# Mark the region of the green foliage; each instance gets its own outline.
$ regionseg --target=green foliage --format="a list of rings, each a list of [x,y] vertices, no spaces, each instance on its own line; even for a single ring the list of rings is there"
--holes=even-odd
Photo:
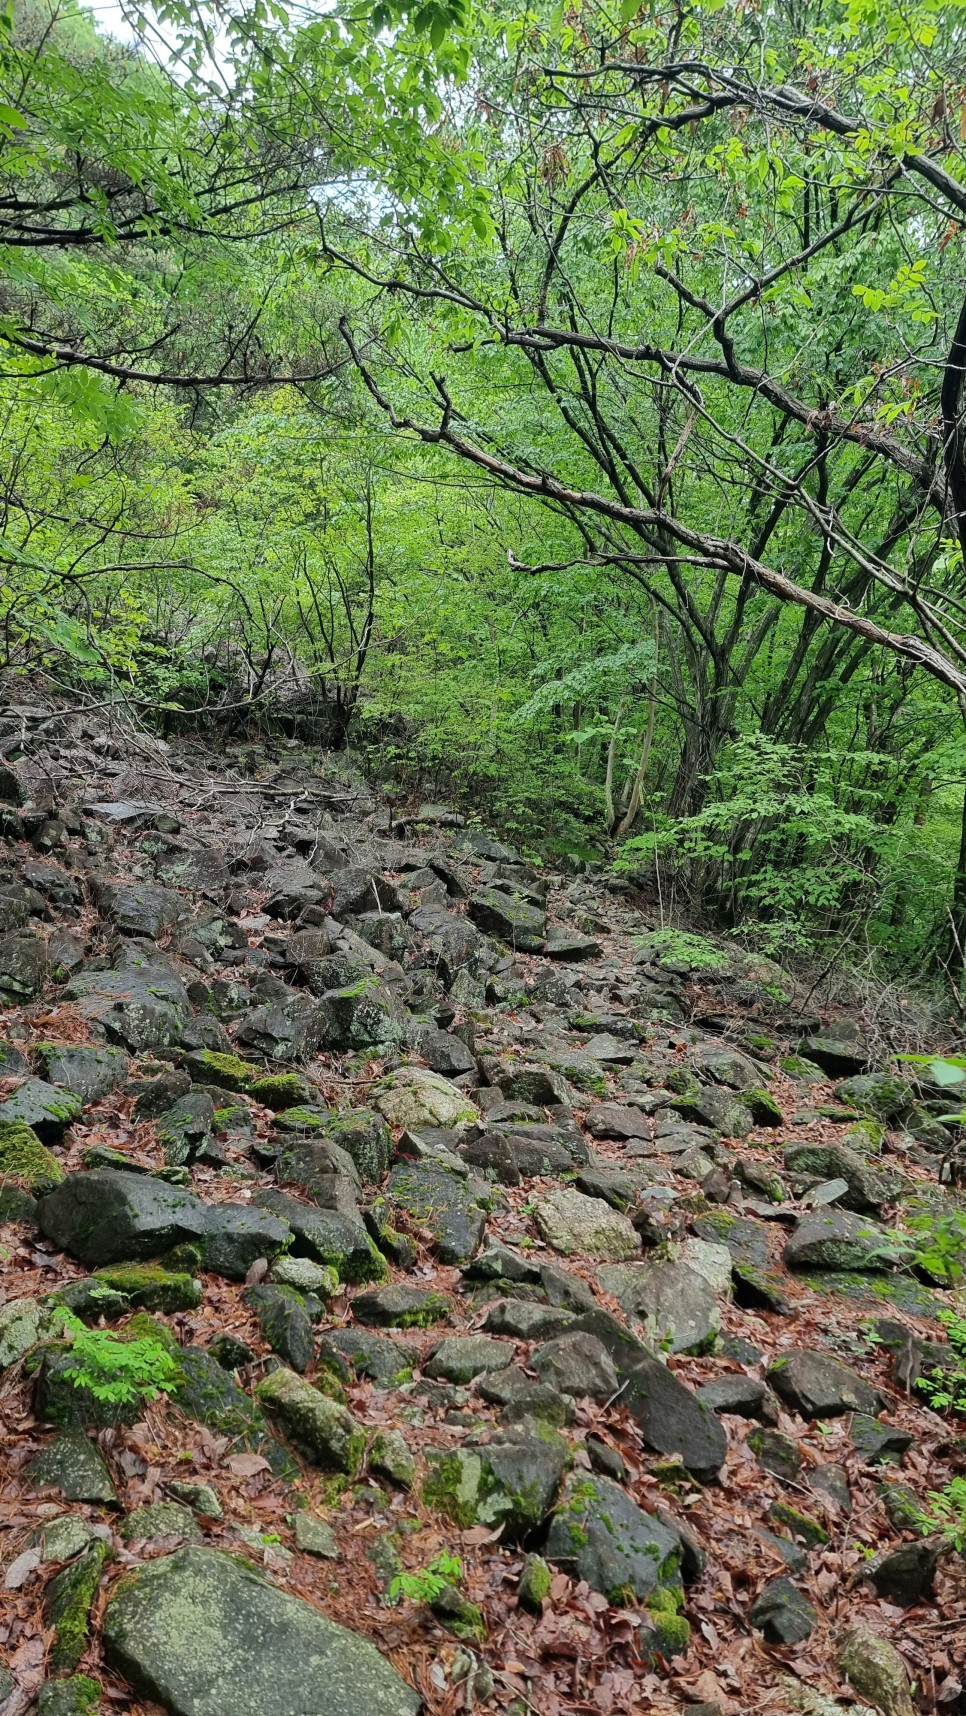
[[[446,1587],[454,1584],[461,1579],[463,1571],[461,1561],[446,1551],[441,1551],[421,1570],[396,1574],[389,1587],[389,1599],[395,1602],[405,1596],[409,1601],[430,1605],[439,1597]]]
[[[144,1332],[131,1341],[106,1331],[89,1329],[69,1311],[59,1310],[57,1314],[70,1348],[72,1363],[65,1373],[76,1387],[88,1389],[98,1401],[121,1405],[139,1400],[150,1401],[175,1390],[181,1378],[177,1358],[157,1337]]]
[[[941,1536],[945,1545],[962,1555],[966,1552],[966,1478],[954,1477],[942,1491],[929,1493],[930,1508],[923,1511],[919,1517],[919,1523],[925,1535],[937,1533]]]
[[[941,1310],[939,1316],[947,1331],[951,1354],[951,1362],[940,1369],[935,1369],[917,1379],[916,1386],[936,1411],[950,1411],[961,1416],[966,1416],[966,1318],[952,1311]]]

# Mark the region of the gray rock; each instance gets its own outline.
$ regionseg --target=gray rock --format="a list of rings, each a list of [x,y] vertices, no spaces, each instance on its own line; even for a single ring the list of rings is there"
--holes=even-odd
[[[548,1244],[565,1256],[575,1252],[585,1257],[605,1262],[621,1262],[640,1255],[640,1240],[626,1215],[614,1210],[600,1199],[588,1197],[570,1188],[560,1186],[546,1195],[536,1204],[534,1216],[538,1231]]]
[[[323,1337],[320,1348],[320,1361],[325,1364],[330,1355],[353,1367],[358,1376],[367,1378],[385,1386],[396,1386],[410,1378],[419,1356],[417,1349],[408,1343],[353,1327],[328,1329]]]
[[[413,1487],[417,1473],[416,1460],[401,1431],[397,1429],[387,1429],[377,1434],[370,1448],[368,1462],[369,1470],[385,1476],[402,1488],[407,1490]]]
[[[885,1072],[858,1075],[845,1079],[835,1087],[835,1096],[843,1105],[874,1117],[883,1122],[901,1122],[916,1109],[915,1093],[905,1081]]]
[[[785,1403],[807,1420],[822,1419],[857,1411],[875,1416],[884,1405],[880,1394],[846,1365],[824,1353],[807,1350],[786,1353],[768,1367],[767,1375],[770,1385]]]
[[[417,1716],[421,1701],[368,1641],[328,1620],[318,1609],[268,1584],[257,1572],[232,1558],[209,1549],[192,1547],[152,1562],[121,1580],[111,1594],[104,1620],[105,1653],[110,1664],[130,1681],[141,1696],[159,1701],[172,1716],[358,1716]]]
[[[673,1353],[708,1351],[721,1325],[721,1314],[715,1294],[708,1282],[686,1263],[669,1260],[661,1262],[617,1265],[598,1270],[598,1278],[604,1291],[613,1295],[632,1321],[640,1325],[651,1345]]]
[[[844,1145],[799,1144],[786,1147],[784,1154],[785,1167],[792,1173],[801,1176],[844,1180],[846,1189],[840,1200],[842,1207],[857,1212],[873,1212],[894,1201],[899,1194],[902,1183],[898,1176],[888,1174],[869,1166],[858,1153]]]
[[[60,1432],[42,1448],[26,1468],[25,1477],[32,1490],[58,1489],[66,1500],[106,1505],[116,1504],[117,1496],[106,1465],[96,1445],[77,1427]]]
[[[39,936],[27,933],[0,936],[0,1002],[15,1006],[31,1000],[40,994],[46,981],[48,969],[48,953],[45,941]]]
[[[0,1104],[0,1124],[22,1124],[30,1126],[44,1144],[55,1144],[59,1142],[67,1128],[80,1114],[83,1106],[81,1099],[73,1092],[58,1088],[38,1078],[28,1078],[8,1097]]]
[[[631,1065],[636,1057],[636,1044],[614,1036],[606,1031],[592,1036],[584,1046],[584,1052],[593,1059],[605,1065],[626,1066]]]
[[[77,1002],[79,1011],[104,1037],[137,1055],[149,1048],[177,1044],[190,1014],[190,1001],[182,978],[171,960],[153,950],[149,955],[139,944],[123,944],[109,970],[86,968],[72,977],[64,993],[64,999]]]
[[[6,1368],[21,1358],[33,1347],[53,1333],[56,1327],[56,1318],[52,1307],[39,1298],[25,1297],[9,1300],[0,1307],[0,1369]]]
[[[224,1512],[216,1491],[209,1485],[189,1482],[170,1482],[164,1487],[178,1500],[189,1506],[204,1517],[219,1520],[223,1518]]]
[[[564,1077],[547,1066],[522,1062],[504,1062],[491,1064],[492,1080],[499,1088],[506,1101],[517,1102],[543,1109],[568,1101],[569,1093]]]
[[[248,1286],[242,1296],[243,1302],[253,1310],[261,1332],[270,1347],[295,1371],[304,1372],[312,1361],[314,1354],[313,1328],[302,1297],[295,1289],[275,1284],[264,1283]]]
[[[197,1346],[184,1347],[178,1350],[179,1380],[171,1400],[187,1417],[227,1438],[232,1449],[263,1455],[276,1475],[288,1482],[298,1481],[299,1469],[286,1451],[269,1433],[264,1416],[246,1392],[238,1386],[229,1372],[215,1356],[213,1343],[210,1351]]]
[[[546,914],[519,896],[512,895],[494,887],[488,887],[471,896],[468,906],[469,918],[484,932],[505,941],[517,951],[536,953],[544,950],[547,934]]]
[[[467,1384],[482,1373],[504,1369],[512,1355],[512,1348],[506,1342],[493,1339],[485,1335],[446,1338],[436,1347],[429,1361],[423,1368],[426,1376],[459,1384]]]
[[[482,1241],[486,1224],[486,1211],[481,1194],[467,1182],[437,1162],[399,1163],[392,1170],[385,1194],[390,1207],[401,1210],[425,1227],[431,1235],[440,1260],[446,1263],[465,1264],[475,1255]]]
[[[65,1044],[47,1044],[40,1047],[38,1057],[45,1078],[52,1085],[65,1088],[78,1096],[84,1104],[93,1102],[120,1086],[128,1076],[129,1058],[122,1050]]]
[[[769,1395],[764,1383],[758,1379],[737,1373],[724,1376],[698,1388],[696,1397],[714,1411],[750,1419],[759,1419],[766,1423],[775,1421],[776,1403]]]
[[[745,1137],[751,1130],[755,1122],[748,1106],[728,1090],[718,1087],[709,1087],[692,1095],[675,1099],[672,1107],[686,1120],[712,1128],[726,1137],[737,1138]]]
[[[530,1418],[559,1427],[574,1422],[575,1409],[571,1398],[528,1376],[520,1367],[512,1365],[501,1371],[484,1373],[478,1381],[478,1390],[483,1398],[504,1408],[503,1417],[510,1422]]]
[[[799,1444],[774,1427],[752,1431],[747,1438],[747,1444],[754,1453],[762,1470],[785,1481],[796,1482],[802,1466],[802,1456]]]
[[[895,1232],[868,1217],[835,1208],[814,1211],[800,1220],[784,1248],[784,1261],[789,1268],[809,1268],[877,1273],[896,1266],[903,1258]]]
[[[868,1045],[859,1027],[849,1020],[840,1020],[803,1038],[798,1045],[798,1052],[833,1077],[841,1077],[864,1072],[869,1060]]]
[[[287,997],[272,1000],[248,1012],[237,1032],[237,1043],[244,1050],[252,1050],[268,1059],[297,1063],[305,1062],[314,1054],[326,1037],[330,1024],[330,1017],[324,1003],[294,989]]]
[[[371,1102],[389,1124],[418,1132],[425,1127],[452,1127],[478,1118],[478,1109],[465,1093],[448,1080],[426,1068],[407,1066],[389,1074],[378,1082],[369,1093]]]
[[[571,1332],[583,1331],[596,1335],[604,1344],[624,1385],[621,1402],[636,1420],[646,1445],[657,1453],[679,1456],[686,1467],[699,1481],[711,1481],[720,1470],[727,1452],[727,1435],[711,1410],[673,1373],[649,1353],[648,1348],[608,1312],[596,1310],[577,1317]]]
[[[598,958],[602,951],[600,943],[592,937],[567,929],[561,925],[554,924],[548,926],[545,938],[544,951],[550,959],[568,962],[579,962]]]
[[[33,1535],[33,1540],[39,1544],[43,1564],[67,1562],[82,1552],[94,1534],[93,1528],[86,1519],[77,1514],[66,1514],[53,1519],[46,1520]]]
[[[166,1164],[170,1166],[182,1166],[199,1155],[214,1126],[215,1103],[209,1092],[202,1089],[193,1089],[178,1099],[158,1120],[158,1140],[162,1147]]]
[[[870,1699],[882,1716],[914,1716],[914,1705],[910,1690],[908,1671],[902,1658],[890,1642],[860,1622],[850,1627],[842,1638],[838,1658],[838,1666],[848,1682],[860,1696]]]
[[[885,1601],[907,1609],[928,1598],[932,1594],[938,1558],[938,1547],[935,1542],[924,1541],[903,1544],[897,1549],[880,1552],[864,1565],[861,1575],[874,1586],[878,1596]]]
[[[202,1534],[190,1510],[176,1501],[145,1504],[124,1516],[118,1527],[118,1533],[124,1542],[135,1542],[176,1536],[182,1543],[195,1543],[202,1541]]]
[[[543,1383],[562,1393],[575,1397],[589,1397],[597,1401],[607,1401],[618,1393],[620,1385],[616,1370],[606,1348],[598,1338],[591,1334],[578,1332],[563,1334],[544,1343],[532,1353],[530,1363]]]
[[[509,1298],[499,1300],[490,1308],[482,1325],[485,1332],[525,1340],[547,1340],[564,1332],[573,1319],[573,1311],[557,1308],[527,1299]]]
[[[91,885],[95,900],[102,916],[117,929],[125,933],[156,940],[166,928],[190,915],[188,903],[174,891],[148,883],[136,882],[95,882]]]
[[[863,1412],[855,1412],[849,1426],[851,1439],[863,1461],[867,1464],[900,1465],[904,1454],[913,1444],[914,1438],[912,1434],[893,1425],[880,1422],[877,1418]]]
[[[659,1586],[674,1588],[680,1585],[681,1543],[677,1534],[637,1506],[622,1487],[599,1475],[582,1476],[569,1479],[550,1527],[545,1550],[550,1560],[614,1602],[626,1601],[630,1595],[643,1602]]]
[[[252,1202],[258,1211],[272,1212],[293,1234],[295,1253],[307,1254],[316,1261],[334,1268],[342,1281],[353,1282],[385,1279],[386,1265],[370,1238],[361,1217],[306,1204],[286,1193],[269,1188],[255,1193]]]
[[[296,1547],[303,1552],[325,1559],[338,1559],[339,1553],[336,1537],[331,1525],[317,1515],[309,1512],[298,1512],[295,1517],[295,1535]]]
[[[761,1632],[768,1643],[783,1645],[799,1643],[810,1636],[818,1620],[817,1612],[806,1596],[787,1578],[781,1577],[767,1583],[749,1611],[749,1622]]]
[[[95,1716],[100,1704],[101,1689],[100,1684],[83,1673],[49,1681],[40,1689],[37,1706],[38,1716]],[[0,1688],[0,1700],[4,1696]]]
[[[419,1288],[403,1284],[393,1284],[354,1296],[351,1308],[355,1322],[378,1327],[428,1327],[440,1321],[450,1321],[452,1313],[452,1300],[445,1294],[434,1290]]]
[[[314,1463],[354,1476],[360,1466],[365,1444],[365,1434],[346,1407],[322,1393],[293,1371],[280,1367],[264,1376],[256,1391],[260,1405],[278,1422]]]

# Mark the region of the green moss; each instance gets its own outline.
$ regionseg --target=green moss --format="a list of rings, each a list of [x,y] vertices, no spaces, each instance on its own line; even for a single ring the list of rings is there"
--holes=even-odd
[[[477,1522],[479,1497],[482,1474],[482,1464],[477,1455],[446,1454],[435,1459],[430,1456],[432,1462],[423,1484],[423,1498],[427,1505],[442,1513],[461,1529],[468,1529]]]
[[[229,1053],[205,1049],[191,1053],[187,1060],[193,1076],[199,1076],[214,1084],[230,1090],[245,1091],[260,1078],[261,1068]]]
[[[782,1499],[778,1499],[769,1507],[769,1518],[785,1526],[809,1548],[829,1543],[829,1534],[814,1516],[796,1508]]]
[[[100,1704],[102,1689],[99,1683],[86,1675],[75,1675],[68,1678],[49,1681],[41,1688],[38,1705],[38,1716],[94,1716]]]
[[[660,1612],[652,1615],[653,1638],[652,1647],[657,1653],[666,1658],[682,1655],[687,1649],[690,1641],[690,1626],[682,1615]],[[648,1606],[650,1612],[650,1600]]]
[[[258,1077],[248,1088],[248,1092],[255,1100],[276,1112],[289,1110],[311,1102],[314,1094],[304,1079],[294,1073]]]
[[[529,1554],[525,1559],[520,1575],[517,1594],[520,1605],[534,1612],[539,1612],[549,1595],[553,1576],[550,1566],[539,1554]]]
[[[674,1591],[668,1587],[660,1586],[653,1591],[647,1599],[647,1607],[652,1614],[666,1613],[674,1615],[678,1612],[679,1604],[677,1597]]]
[[[9,1179],[30,1192],[38,1193],[63,1182],[64,1171],[54,1155],[41,1142],[35,1131],[25,1123],[16,1121],[0,1122],[0,1178]]]
[[[193,1309],[201,1303],[202,1294],[201,1283],[187,1273],[171,1273],[157,1265],[133,1263],[108,1267],[96,1270],[93,1278],[108,1288],[126,1295],[133,1303],[146,1309],[170,1312]]]
[[[327,1129],[328,1121],[328,1114],[313,1107],[301,1104],[290,1107],[284,1111],[285,1115],[285,1130],[318,1130]]]
[[[54,1578],[47,1589],[45,1602],[46,1616],[55,1633],[55,1639],[49,1655],[50,1666],[55,1670],[74,1670],[86,1648],[90,1633],[90,1615],[97,1592],[102,1569],[108,1555],[107,1545],[101,1539],[93,1539],[82,1555]]]
[[[885,1136],[885,1126],[875,1119],[870,1118],[855,1122],[846,1129],[843,1142],[849,1147],[861,1153],[876,1154],[881,1151]]]
[[[238,1106],[219,1108],[214,1111],[213,1124],[216,1131],[223,1133],[249,1124],[251,1118],[247,1107]]]
[[[472,1642],[482,1642],[486,1637],[486,1627],[481,1610],[457,1591],[454,1586],[447,1586],[431,1604],[432,1610],[448,1630],[461,1640]]]

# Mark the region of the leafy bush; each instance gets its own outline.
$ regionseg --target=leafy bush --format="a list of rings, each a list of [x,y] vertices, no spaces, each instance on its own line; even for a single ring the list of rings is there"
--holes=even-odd
[[[403,1596],[416,1603],[430,1604],[439,1597],[444,1590],[462,1577],[462,1565],[459,1559],[442,1550],[425,1568],[411,1573],[405,1572],[394,1576],[389,1588],[389,1596],[392,1601],[397,1601]]]
[[[948,1332],[952,1361],[947,1367],[934,1369],[927,1375],[920,1376],[915,1386],[926,1398],[933,1410],[950,1412],[966,1417],[966,1319],[951,1311],[942,1310],[939,1315]]]
[[[180,1372],[176,1356],[158,1339],[144,1333],[131,1341],[107,1331],[91,1330],[69,1311],[63,1310],[60,1314],[64,1334],[69,1344],[73,1362],[65,1373],[76,1388],[87,1388],[98,1400],[120,1405],[138,1400],[151,1401],[177,1388]]]
[[[956,1477],[940,1492],[930,1492],[929,1497],[932,1507],[919,1514],[919,1523],[925,1535],[939,1533],[946,1545],[961,1554],[966,1553],[966,1478]]]

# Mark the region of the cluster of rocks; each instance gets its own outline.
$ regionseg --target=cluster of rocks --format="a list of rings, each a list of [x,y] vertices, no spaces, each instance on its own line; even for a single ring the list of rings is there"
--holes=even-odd
[[[636,1647],[658,1665],[688,1650],[687,1590],[707,1576],[709,1550],[673,1497],[715,1482],[737,1437],[776,1495],[754,1540],[777,1575],[760,1579],[746,1619],[770,1644],[801,1644],[822,1621],[807,1569],[853,1506],[844,1467],[802,1455],[807,1426],[841,1418],[864,1470],[900,1464],[912,1434],[893,1420],[911,1377],[948,1362],[935,1320],[938,1284],[906,1271],[910,1246],[888,1215],[905,1198],[942,1199],[937,1172],[949,1145],[937,1094],[875,1067],[859,1028],[798,1013],[777,968],[719,950],[701,969],[703,1008],[695,1020],[688,948],[661,934],[632,934],[629,908],[583,879],[556,883],[442,806],[421,806],[409,828],[375,806],[340,819],[303,785],[284,824],[226,829],[217,845],[159,806],[87,792],[75,802],[36,802],[10,768],[4,777],[8,869],[0,877],[0,997],[10,1010],[0,1061],[0,1216],[73,1261],[54,1292],[9,1297],[0,1308],[0,1368],[18,1366],[46,1440],[18,1481],[25,1496],[55,1495],[78,1510],[44,1520],[24,1577],[60,1566],[45,1588],[45,1617],[55,1642],[40,1708],[50,1716],[97,1707],[98,1684],[78,1671],[111,1546],[162,1543],[110,1589],[102,1633],[105,1664],[175,1716],[415,1713],[420,1699],[371,1644],[233,1557],[217,1489],[168,1475],[164,1499],[122,1514],[123,1486],[93,1434],[135,1422],[141,1401],[106,1399],[78,1382],[63,1314],[162,1350],[169,1406],[266,1465],[283,1486],[321,1472],[333,1497],[366,1474],[455,1532],[486,1525],[519,1558],[517,1602],[538,1615],[557,1570],[642,1613]],[[890,1379],[876,1386],[838,1353],[792,1340],[796,1310],[817,1292],[876,1324]],[[914,1497],[891,1517],[898,1541],[866,1565],[867,1588],[898,1607],[929,1599],[939,1550],[916,1537]],[[906,1716],[906,1672],[887,1639],[855,1628],[842,1646],[842,1675],[878,1708]],[[184,1342],[169,1321],[197,1309],[212,1275],[233,1284],[253,1335]],[[670,1500],[639,1490],[614,1438],[587,1432],[589,1407],[624,1426]],[[433,1600],[438,1623],[480,1646],[481,1611],[451,1586]],[[295,1510],[294,1552],[329,1559],[340,1553],[331,1518]],[[82,1142],[92,1121],[107,1138],[119,1111],[132,1112],[139,1147]],[[396,1403],[396,1424],[367,1424],[359,1384]],[[743,1312],[772,1333],[772,1356],[732,1329]],[[396,1533],[382,1555],[383,1590],[403,1567]],[[715,1356],[730,1367],[693,1383],[686,1366]],[[443,1271],[443,1286],[425,1284],[427,1257]]]

